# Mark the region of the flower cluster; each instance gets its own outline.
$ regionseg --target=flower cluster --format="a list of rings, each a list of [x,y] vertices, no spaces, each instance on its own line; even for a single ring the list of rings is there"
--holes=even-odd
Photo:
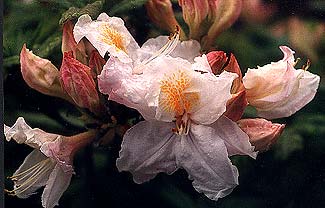
[[[35,149],[13,175],[14,189],[8,192],[24,199],[32,194],[41,186],[45,186],[42,198],[42,205],[47,208],[54,207],[67,187],[74,172],[72,163],[75,152],[92,141],[105,123],[103,118],[108,116],[108,109],[104,106],[106,102],[113,101],[137,110],[144,119],[125,132],[120,152],[116,164],[119,171],[128,171],[132,173],[134,182],[141,183],[151,180],[160,172],[171,174],[180,168],[186,170],[195,189],[214,201],[231,193],[238,184],[238,171],[229,158],[234,155],[245,155],[256,158],[258,152],[267,150],[279,137],[285,126],[266,120],[290,116],[312,100],[319,85],[319,77],[307,71],[309,63],[300,69],[295,69],[294,51],[285,46],[279,46],[285,57],[281,60],[255,69],[249,69],[243,76],[234,54],[227,55],[224,51],[212,51],[203,55],[201,46],[207,47],[215,36],[230,25],[240,15],[224,8],[236,8],[241,6],[241,1],[221,1],[220,6],[214,1],[206,1],[199,5],[194,1],[178,1],[183,10],[184,19],[190,28],[190,37],[197,39],[179,40],[186,37],[171,14],[165,22],[159,22],[170,31],[173,24],[173,34],[149,39],[140,47],[126,27],[122,19],[101,13],[95,21],[88,15],[81,15],[75,25],[68,20],[63,27],[63,39],[62,44],[63,60],[59,71],[50,61],[36,56],[24,46],[20,54],[21,70],[25,81],[31,88],[48,95],[63,98],[99,120],[96,128],[83,133],[68,137],[31,128],[21,117],[12,127],[5,126],[5,137],[30,146]],[[152,1],[148,2],[147,7],[158,10],[157,14],[172,12],[168,1]],[[259,118],[242,118],[247,104],[257,109]],[[202,28],[203,21],[210,27]],[[110,58],[105,59],[107,52]]]

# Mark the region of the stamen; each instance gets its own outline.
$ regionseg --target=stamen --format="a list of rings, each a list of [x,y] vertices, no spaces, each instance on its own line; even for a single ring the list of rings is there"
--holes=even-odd
[[[305,65],[302,66],[302,69],[305,71],[307,71],[311,64],[311,61],[308,59]]]
[[[48,160],[43,160],[41,161],[33,166],[32,166],[24,171],[18,174],[12,176],[6,177],[9,179],[13,179],[19,177],[21,175],[26,174],[24,173],[29,172],[36,168],[38,168],[40,164],[41,165],[42,163],[46,163],[47,161]]]
[[[293,65],[295,67],[297,64],[301,59],[299,58],[297,58]]]
[[[145,66],[147,64],[159,57],[163,56],[164,55],[169,55],[176,47],[179,41],[180,35],[180,30],[178,26],[176,26],[176,28],[175,33],[171,34],[168,39],[169,39],[167,43],[150,57],[147,59],[143,61],[136,66],[134,68],[132,72],[134,74],[141,74],[143,73],[143,69]]]
[[[24,192],[34,185],[37,181],[39,178],[39,176],[45,173],[53,167],[52,165],[48,165],[51,161],[52,160],[48,158],[48,159],[42,161],[36,164],[32,167],[18,174],[11,177],[16,183],[18,183],[24,179],[28,176],[29,176],[29,178],[21,184],[18,184],[15,189],[11,190],[9,190],[5,189],[5,193],[6,192],[10,195],[14,196],[20,194]],[[29,169],[32,172],[28,172]],[[23,176],[20,178],[18,177]]]

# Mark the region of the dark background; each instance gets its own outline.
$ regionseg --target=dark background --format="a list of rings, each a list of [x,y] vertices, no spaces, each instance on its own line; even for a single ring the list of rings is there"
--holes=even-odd
[[[314,100],[296,114],[288,118],[274,121],[287,124],[286,129],[276,145],[267,152],[260,154],[255,161],[247,157],[233,157],[232,161],[240,171],[239,186],[228,196],[215,202],[196,192],[187,178],[186,172],[181,170],[170,176],[161,174],[149,183],[138,185],[133,182],[130,173],[118,173],[115,164],[120,146],[121,139],[117,137],[110,145],[97,147],[93,145],[87,147],[78,153],[74,162],[76,174],[60,201],[60,207],[78,208],[91,207],[97,208],[106,207],[165,207],[182,208],[207,207],[274,208],[325,207],[325,129],[324,102],[325,88],[323,80]],[[51,60],[59,69],[62,57],[60,41],[62,30],[58,23],[63,12],[72,6],[80,8],[93,1],[80,0],[76,1],[63,0],[39,1],[16,1],[4,0],[3,56],[4,108],[4,122],[8,125],[12,125],[18,116],[23,116],[32,127],[38,127],[50,132],[66,135],[72,135],[84,129],[76,119],[67,120],[64,115],[68,112],[73,112],[73,106],[59,99],[40,94],[27,86],[21,76],[18,56],[24,42],[37,55]],[[243,72],[250,68],[280,60],[283,57],[278,45],[287,45],[297,52],[296,57],[302,58],[300,65],[311,57],[312,65],[309,70],[324,78],[325,58],[325,43],[324,32],[318,37],[315,32],[321,23],[325,28],[325,1],[316,0],[297,1],[296,0],[263,1],[272,4],[277,8],[271,17],[261,21],[242,15],[235,25],[220,36],[216,42],[218,49],[234,53],[237,58]],[[126,1],[106,1],[101,9],[111,15],[121,16],[125,21],[127,26],[138,42],[142,43],[150,37],[169,33],[155,27],[148,18],[142,0]],[[32,149],[12,142],[5,142],[5,177],[10,176],[19,166]],[[9,208],[28,207],[41,207],[40,197],[43,190],[27,199],[20,199],[5,195],[5,206]],[[13,185],[9,179],[5,179],[5,187],[10,190]],[[254,116],[254,112],[249,108],[244,116]],[[174,4],[177,15],[181,18],[177,4]],[[299,19],[300,24],[295,23],[292,18]],[[120,107],[120,112],[126,112],[126,108]]]

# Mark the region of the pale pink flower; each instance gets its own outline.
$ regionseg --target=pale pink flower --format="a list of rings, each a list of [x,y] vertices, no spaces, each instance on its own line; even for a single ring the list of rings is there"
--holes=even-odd
[[[136,183],[143,183],[155,177],[157,173],[162,172],[170,174],[181,168],[187,171],[195,189],[203,193],[211,199],[216,200],[229,194],[238,183],[238,172],[236,167],[231,164],[228,155],[245,154],[255,158],[256,154],[248,140],[248,136],[233,122],[222,115],[226,109],[226,103],[231,97],[230,91],[233,80],[238,76],[234,73],[224,72],[217,76],[213,74],[205,55],[194,59],[194,63],[180,58],[175,58],[168,56],[162,56],[150,62],[142,74],[132,74],[132,66],[113,58],[103,71],[108,73],[101,78],[107,84],[102,86],[102,92],[109,94],[108,98],[136,109],[143,115],[146,120],[135,125],[125,133],[119,158],[116,165],[120,171],[129,171],[133,174],[133,178]]]
[[[284,54],[284,58],[277,62],[273,62],[262,67],[258,67],[257,69],[248,69],[243,79],[243,82],[246,89],[246,96],[249,104],[257,109],[259,116],[269,119],[287,117],[293,114],[312,100],[316,93],[320,81],[320,77],[307,71],[308,66],[303,69],[294,69],[295,62],[293,54],[295,53],[289,48],[285,46],[280,46],[280,48]]]
[[[92,21],[91,17],[87,14],[80,16],[76,24],[75,24],[73,32],[76,42],[79,43],[83,37],[86,37],[90,42],[98,51],[103,58],[108,51],[111,56],[116,57],[125,63],[132,62],[132,59],[135,59],[136,53],[134,53],[139,47],[135,40],[124,25],[124,21],[120,18],[116,17],[110,17],[105,13],[101,13],[96,20]]]
[[[75,152],[87,144],[95,138],[96,131],[91,131],[68,137],[56,134],[49,133],[37,128],[31,128],[21,116],[12,127],[5,126],[4,133],[7,141],[14,140],[21,145],[23,143],[35,149],[25,158],[23,163],[10,178],[14,181],[14,189],[7,192],[20,198],[26,198],[35,193],[36,190],[43,186],[45,186],[42,196],[42,205],[46,208],[52,208],[57,205],[60,198],[69,185],[71,178],[74,173],[72,163]]]
[[[264,119],[258,118],[254,119],[242,119],[237,122],[240,128],[249,136],[249,140],[252,145],[254,146],[256,151],[266,151],[274,144],[275,144],[278,139],[283,131],[285,127],[285,125],[283,124],[273,123]]]
[[[140,48],[126,28],[122,19],[115,17],[110,17],[106,14],[102,12],[96,20],[92,21],[89,15],[82,15],[78,20],[74,28],[74,36],[76,41],[79,42],[85,36],[98,51],[103,58],[105,53],[109,52],[111,58],[116,58],[123,63],[131,63],[133,68],[133,73],[141,73],[144,66],[149,62],[160,56],[165,55],[177,56],[193,59],[200,54],[200,44],[194,40],[179,42],[179,28],[174,26],[174,31],[176,28],[176,32],[172,37],[164,36],[160,36],[156,38],[152,38],[145,42],[141,48]]]

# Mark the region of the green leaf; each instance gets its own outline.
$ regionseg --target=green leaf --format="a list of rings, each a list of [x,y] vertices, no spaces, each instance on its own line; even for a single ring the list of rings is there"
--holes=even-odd
[[[3,59],[3,66],[4,68],[13,66],[14,65],[18,65],[19,63],[19,55],[15,55],[13,56],[7,57]]]
[[[298,151],[303,149],[303,137],[296,133],[297,132],[293,129],[288,129],[284,131],[282,135],[279,139],[277,143],[273,149],[274,149],[275,158],[283,160],[289,159],[288,158],[293,152]]]
[[[61,117],[67,122],[72,125],[78,128],[83,129],[85,128],[85,125],[83,121],[79,119],[80,115],[78,115],[77,117],[76,112],[70,112],[69,110],[65,109],[60,109],[58,112]]]
[[[46,39],[46,40],[42,45],[36,44],[33,47],[33,49],[37,49],[35,51],[38,56],[43,57],[48,57],[55,49],[61,45],[61,34],[57,33],[58,34],[54,34]]]
[[[103,1],[96,1],[95,3],[89,4],[82,8],[70,7],[67,11],[63,13],[61,19],[59,20],[59,24],[62,25],[67,21],[70,20],[77,18],[82,15],[87,14],[88,14],[94,19],[99,15],[102,10],[103,5]]]
[[[147,1],[148,0],[123,0],[123,1],[119,3],[112,7],[112,8],[109,13],[112,15],[116,15],[118,13],[125,13],[130,10],[138,8],[144,5]]]
[[[28,123],[32,128],[40,128],[44,130],[48,130],[58,132],[63,129],[64,129],[64,126],[55,120],[46,115],[42,114],[44,113],[25,112],[20,112],[19,115],[20,116],[24,117]]]

